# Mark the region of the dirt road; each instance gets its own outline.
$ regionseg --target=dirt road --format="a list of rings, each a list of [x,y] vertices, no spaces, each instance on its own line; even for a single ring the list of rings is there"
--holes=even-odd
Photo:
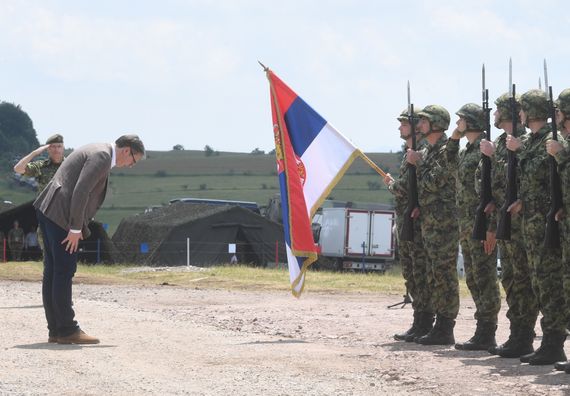
[[[561,395],[570,393],[570,375],[556,372],[550,367],[533,367],[522,365],[516,359],[501,359],[482,352],[463,352],[445,347],[428,347],[393,341],[392,334],[408,327],[412,309],[386,309],[388,304],[398,301],[401,297],[370,294],[317,294],[308,292],[298,300],[284,292],[261,292],[189,289],[167,286],[143,288],[93,285],[74,285],[74,299],[77,316],[86,331],[101,338],[101,345],[81,346],[48,344],[39,283],[0,281],[0,394],[116,395],[175,394],[206,395],[357,395],[397,394],[482,395]],[[474,329],[472,301],[463,301],[456,329],[456,339],[467,340]],[[502,308],[498,338],[504,340],[509,330]]]

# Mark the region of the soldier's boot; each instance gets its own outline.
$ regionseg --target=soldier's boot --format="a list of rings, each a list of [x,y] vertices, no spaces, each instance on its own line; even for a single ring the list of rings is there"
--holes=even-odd
[[[528,363],[531,365],[549,365],[561,361],[566,361],[567,359],[564,350],[564,343],[566,336],[565,332],[557,333],[545,332],[543,336],[542,342],[540,346],[534,353],[522,356],[521,355],[520,361],[524,363]]]
[[[423,336],[429,333],[433,327],[434,320],[435,316],[432,312],[421,312],[419,318],[418,325],[416,331],[405,338],[405,342],[414,342],[415,339]]]
[[[559,361],[561,362],[557,362],[554,364],[554,368],[559,371],[565,371],[568,373],[570,373],[570,361]]]
[[[517,341],[517,336],[518,332],[517,328],[512,325],[511,326],[511,330],[508,338],[507,341],[500,345],[496,346],[491,346],[488,350],[489,353],[493,355],[499,355],[499,352],[513,348],[513,347]],[[531,353],[535,350],[533,350],[527,353]]]
[[[491,322],[477,321],[477,325],[475,333],[473,337],[467,341],[463,343],[459,343],[455,344],[455,348],[459,350],[463,350],[478,351],[482,350],[486,351],[490,348],[496,346],[495,333],[496,333],[497,325]]]
[[[419,344],[426,345],[453,345],[455,342],[454,336],[454,332],[455,320],[438,315],[436,319],[436,323],[430,332],[424,336],[415,339],[414,341]]]
[[[534,329],[529,327],[522,328],[511,326],[511,335],[506,343],[496,348],[497,355],[504,358],[518,358],[534,353],[533,343],[535,336]],[[511,336],[513,337],[512,341],[510,344]]]
[[[405,341],[409,336],[413,337],[416,332],[417,332],[421,316],[421,312],[414,311],[413,314],[413,322],[410,328],[404,332],[395,334],[394,339],[398,341]]]

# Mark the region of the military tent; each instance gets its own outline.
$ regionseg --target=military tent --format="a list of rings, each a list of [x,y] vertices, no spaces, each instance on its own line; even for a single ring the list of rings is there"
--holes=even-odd
[[[236,254],[238,262],[261,266],[265,266],[270,262],[274,263],[277,249],[278,261],[286,261],[283,239],[283,227],[243,207],[226,205],[190,204],[176,202],[170,205],[123,219],[112,239],[121,255],[121,260],[128,263],[137,263],[155,266],[164,266],[187,265],[188,245],[190,265],[205,266],[230,262],[233,254],[228,252],[229,244],[236,244]]]
[[[91,234],[89,238],[80,242],[78,260],[82,262],[93,263],[101,262],[112,263],[114,247],[103,226],[100,222],[90,221],[89,227]],[[33,206],[33,200],[11,208],[0,213],[0,230],[4,232],[4,235],[7,235],[15,220],[18,220],[20,226],[26,233],[35,228],[38,224],[34,207]],[[0,260],[2,255],[0,250]]]

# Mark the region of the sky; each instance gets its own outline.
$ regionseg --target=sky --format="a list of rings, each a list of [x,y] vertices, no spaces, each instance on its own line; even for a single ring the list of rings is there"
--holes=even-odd
[[[268,83],[258,60],[270,68],[315,110],[359,148],[367,152],[399,151],[401,144],[396,117],[407,105],[406,84],[410,80],[412,101],[417,109],[431,103],[445,106],[452,115],[452,126],[457,118],[454,113],[466,102],[481,103],[481,67],[484,62],[491,101],[508,90],[508,60],[513,59],[513,81],[520,93],[538,86],[538,78],[543,78],[543,59],[547,58],[549,83],[556,94],[570,86],[570,16],[566,2],[555,0],[486,0],[470,1],[292,0],[285,2],[263,0],[0,0],[0,100],[17,104],[32,118],[40,143],[55,132],[64,134],[66,147],[78,147],[91,142],[111,142],[124,133],[138,133],[149,150],[169,150],[178,143],[189,149],[201,150],[207,145],[219,151],[249,152],[256,148],[267,151],[274,149]]]

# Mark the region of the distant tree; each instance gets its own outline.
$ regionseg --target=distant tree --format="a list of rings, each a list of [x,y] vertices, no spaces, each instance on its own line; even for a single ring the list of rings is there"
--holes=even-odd
[[[251,154],[256,155],[261,155],[265,154],[265,151],[264,150],[260,150],[257,146],[255,149],[251,151]]]
[[[0,161],[0,167],[5,169],[11,167],[13,162],[24,154],[31,151],[39,146],[36,132],[33,126],[33,122],[26,112],[22,110],[20,106],[6,102],[0,102],[0,146],[2,149],[2,153]]]
[[[184,146],[180,144],[177,144],[173,146],[173,150],[176,151],[184,151]]]
[[[211,146],[207,145],[204,148],[205,155],[208,157],[214,155],[214,150]]]
[[[274,155],[276,151],[277,150],[273,149],[271,150],[266,154],[270,155]]]

